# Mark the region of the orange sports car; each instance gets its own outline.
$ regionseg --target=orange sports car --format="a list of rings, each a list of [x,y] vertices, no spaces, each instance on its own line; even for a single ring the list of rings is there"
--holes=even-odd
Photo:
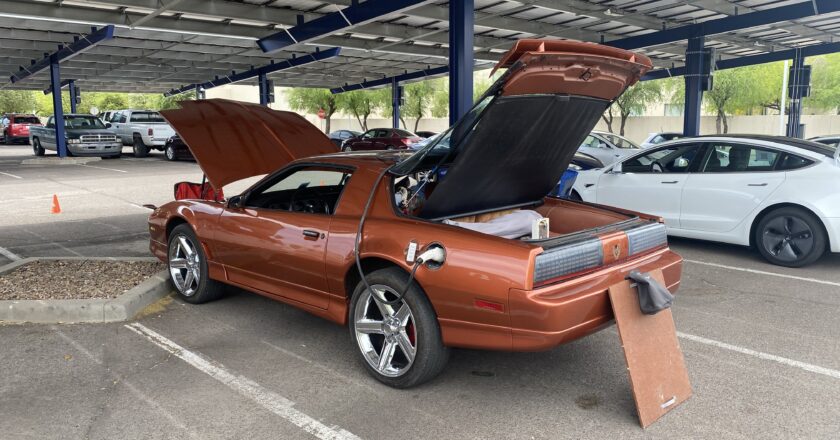
[[[522,351],[545,350],[608,327],[614,321],[606,289],[636,271],[662,270],[667,288],[674,292],[680,283],[682,259],[668,248],[664,223],[658,218],[607,207],[549,197],[576,150],[609,104],[651,67],[650,59],[627,51],[594,44],[551,40],[519,40],[498,65],[508,69],[467,114],[434,142],[415,152],[364,152],[340,154],[329,138],[299,115],[227,100],[186,101],[181,109],[162,112],[189,147],[214,189],[250,176],[268,175],[245,191],[226,200],[178,200],[156,208],[149,218],[150,251],[168,265],[174,285],[185,302],[202,303],[219,297],[228,284],[301,308],[347,327],[365,368],[380,381],[393,387],[410,387],[431,379],[444,368],[450,347]]]

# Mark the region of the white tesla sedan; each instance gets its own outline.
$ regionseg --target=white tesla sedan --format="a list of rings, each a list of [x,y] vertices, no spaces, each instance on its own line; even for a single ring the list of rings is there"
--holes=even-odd
[[[770,262],[781,266],[798,267],[813,263],[828,249],[832,252],[840,252],[840,153],[835,146],[797,139],[769,136],[729,136],[687,138],[668,142],[627,157],[608,168],[579,172],[570,197],[590,202],[658,215],[664,219],[669,235],[753,246]]]

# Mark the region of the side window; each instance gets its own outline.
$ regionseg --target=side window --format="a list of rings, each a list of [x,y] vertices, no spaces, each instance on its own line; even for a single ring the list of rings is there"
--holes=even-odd
[[[130,118],[130,122],[146,122],[145,114],[141,113],[131,113]]]
[[[381,129],[377,129],[375,132],[375,133],[374,137],[379,138],[388,137],[389,135],[389,131],[387,130]]]
[[[772,171],[780,155],[777,151],[745,145],[714,144],[710,144],[711,151],[704,167],[703,172],[738,172],[761,171]]]
[[[622,171],[633,173],[683,173],[688,172],[693,162],[698,159],[698,153],[701,148],[697,145],[680,145],[661,148],[641,156],[637,156],[626,161],[622,165]]]
[[[600,141],[598,139],[593,136],[590,135],[586,137],[581,146],[583,147],[598,148],[599,148]]]
[[[117,122],[122,123],[126,123],[127,118],[125,113],[119,113]]]
[[[50,117],[46,125],[47,128],[54,128],[55,126],[54,122],[54,118],[52,117]]]
[[[361,137],[367,139],[374,137],[376,130],[369,130]]]
[[[785,153],[779,161],[779,163],[776,169],[782,171],[794,170],[805,167],[812,164],[814,161],[802,157],[787,153]]]
[[[325,168],[308,167],[293,170],[279,175],[270,180],[248,196],[245,205],[249,207],[294,212],[318,214],[333,214],[341,194],[351,175],[350,171]]]

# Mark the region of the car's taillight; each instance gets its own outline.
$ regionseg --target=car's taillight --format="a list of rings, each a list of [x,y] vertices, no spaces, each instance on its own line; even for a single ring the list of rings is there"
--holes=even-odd
[[[151,136],[153,135],[153,128],[148,128],[148,135]]]
[[[667,245],[667,235],[665,225],[661,223],[652,223],[625,231],[627,247],[627,256],[621,256],[621,247],[617,247],[618,253],[614,255],[605,256],[604,241],[598,237],[594,237],[570,244],[548,249],[536,256],[534,272],[534,285],[539,286],[575,277],[594,270],[605,264],[609,264],[622,259],[639,255],[651,250]]]
[[[411,139],[407,138],[401,138],[402,143],[405,145],[410,145],[413,141]]]

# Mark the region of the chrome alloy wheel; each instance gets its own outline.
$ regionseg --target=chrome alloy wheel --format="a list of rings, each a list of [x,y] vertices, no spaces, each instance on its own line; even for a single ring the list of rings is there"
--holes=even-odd
[[[417,350],[417,338],[413,314],[408,304],[404,301],[394,306],[383,304],[374,297],[369,289],[359,294],[353,319],[354,330],[358,344],[368,364],[380,374],[389,377],[399,377],[406,373],[414,362]],[[372,285],[371,287],[379,298],[390,302],[399,297],[398,293],[390,287],[383,285]]]
[[[806,222],[799,218],[791,216],[780,216],[770,221],[765,228],[762,235],[762,244],[770,254],[779,259],[788,262],[794,262],[804,257],[809,254],[814,246],[814,234],[810,227]]]
[[[185,296],[191,296],[195,294],[199,286],[201,272],[200,259],[196,246],[189,237],[180,234],[169,248],[169,266],[171,278],[179,292]]]

